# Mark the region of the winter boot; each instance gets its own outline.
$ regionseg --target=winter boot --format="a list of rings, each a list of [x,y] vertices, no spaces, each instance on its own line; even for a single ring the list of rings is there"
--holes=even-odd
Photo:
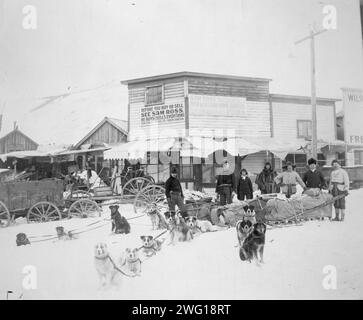
[[[343,209],[341,212],[341,220],[339,221],[344,221],[345,216],[345,212]]]

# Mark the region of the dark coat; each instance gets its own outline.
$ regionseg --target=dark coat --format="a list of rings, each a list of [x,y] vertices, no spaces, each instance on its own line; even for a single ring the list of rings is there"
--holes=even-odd
[[[247,199],[252,198],[253,192],[252,182],[251,181],[249,177],[247,177],[244,179],[241,177],[240,177],[237,183],[237,198],[240,200],[244,200],[244,196],[247,195]]]
[[[326,187],[326,183],[323,174],[322,175],[321,171],[315,170],[314,172],[309,169],[308,171],[304,173],[302,181],[306,184],[307,189],[308,188],[324,188]]]
[[[256,183],[263,194],[264,193],[271,193],[278,192],[274,179],[277,175],[277,174],[272,168],[268,169],[264,168],[261,172],[257,177],[256,179]]]
[[[181,192],[181,196],[184,197],[183,194],[182,188],[180,182],[178,178],[173,178],[175,177],[170,176],[167,180],[165,184],[165,193],[167,198],[170,198],[170,191],[177,192]]]
[[[230,185],[232,191],[236,190],[235,189],[235,180],[233,172],[232,174],[221,174],[217,176],[216,192],[219,192],[219,187],[222,185]]]

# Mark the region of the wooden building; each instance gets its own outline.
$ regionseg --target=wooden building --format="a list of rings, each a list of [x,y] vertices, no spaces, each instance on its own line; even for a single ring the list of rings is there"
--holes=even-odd
[[[297,150],[308,143],[311,131],[311,112],[310,99],[306,97],[269,94],[269,84],[272,79],[187,72],[180,72],[169,74],[129,80],[121,82],[128,86],[129,98],[128,110],[129,141],[169,137],[188,137],[192,136],[207,137],[215,139],[223,137],[238,137],[253,141],[255,139],[270,141],[294,143]],[[219,164],[214,153],[207,158],[197,160],[191,157],[179,157],[180,175],[181,181],[194,184],[194,188],[198,189],[202,186],[213,187]],[[318,98],[318,138],[335,140],[335,100]],[[272,161],[277,169],[281,169],[282,161],[269,152],[260,152],[241,157],[231,157],[236,173],[244,166],[254,177],[261,171],[266,160]],[[150,152],[140,161],[146,166],[148,173],[160,182],[165,181],[169,175],[170,166],[160,162],[160,155],[156,152]],[[304,157],[289,154],[287,158],[306,165],[307,155],[302,151]],[[228,153],[224,150],[224,156],[229,157]]]
[[[304,171],[306,167],[307,159],[311,150],[312,128],[312,110],[310,97],[304,96],[296,96],[276,94],[270,94],[270,100],[272,111],[272,128],[271,133],[273,137],[283,142],[289,142],[293,141],[297,144],[300,144],[303,148],[295,153],[287,155],[286,160],[295,163],[298,171]],[[318,148],[318,160],[320,165],[325,165],[327,161],[330,162],[336,156],[335,153],[323,153],[319,148],[320,145],[324,145],[324,142],[332,142],[337,140],[336,121],[336,108],[335,104],[338,99],[317,98],[317,126]]]
[[[7,134],[1,138],[0,139],[0,154],[4,154],[15,151],[22,151],[35,150],[38,148],[38,144],[26,135],[19,130],[18,127],[15,127],[14,130]]]
[[[113,145],[127,142],[127,121],[112,118],[106,117],[88,133],[78,142],[74,145],[75,159],[80,168],[86,168],[86,161],[97,173],[101,170],[103,166],[108,166],[108,163],[105,163],[103,157],[103,148],[108,145]],[[80,150],[77,155],[76,150]],[[99,151],[91,151],[99,149]]]

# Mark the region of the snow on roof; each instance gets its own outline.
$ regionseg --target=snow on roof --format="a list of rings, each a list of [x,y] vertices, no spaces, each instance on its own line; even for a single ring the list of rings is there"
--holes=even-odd
[[[31,101],[28,108],[21,114],[12,112],[12,110],[5,110],[3,121],[3,130],[13,126],[13,121],[17,121],[20,130],[23,131],[36,142],[42,145],[72,145],[78,142],[103,120],[105,116],[109,117],[127,132],[127,121],[117,120],[119,118],[127,118],[127,90],[123,90],[122,86],[118,82],[96,90],[85,90],[65,95],[61,95],[57,98],[50,97]],[[48,100],[48,103],[43,103]]]

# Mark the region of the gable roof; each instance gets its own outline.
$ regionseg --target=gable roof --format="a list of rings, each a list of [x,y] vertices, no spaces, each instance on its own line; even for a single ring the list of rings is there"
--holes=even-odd
[[[65,97],[55,100],[40,108],[44,101],[39,98],[31,98],[21,101],[24,105],[20,113],[18,108],[7,108],[4,113],[3,122],[4,131],[13,129],[13,122],[16,121],[23,130],[31,134],[31,137],[41,145],[62,145],[69,146],[73,145],[79,141],[88,133],[107,115],[112,119],[116,118],[127,119],[127,88],[120,86],[118,81],[104,87],[93,90],[72,93]],[[120,127],[122,122],[116,122]]]
[[[102,121],[95,126],[92,130],[77,143],[75,144],[75,148],[79,147],[88,139],[100,128],[106,123],[108,123],[124,134],[127,135],[127,121],[118,119],[105,117]]]
[[[13,130],[2,137],[0,138],[0,142],[1,142],[11,135],[15,133],[15,132],[20,134],[37,146],[38,146],[40,145],[28,136],[22,132],[17,128],[13,129]]]

